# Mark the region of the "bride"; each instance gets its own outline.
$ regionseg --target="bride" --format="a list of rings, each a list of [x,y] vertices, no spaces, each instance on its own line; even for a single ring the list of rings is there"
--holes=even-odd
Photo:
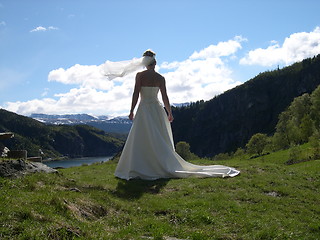
[[[155,71],[156,61],[154,52],[150,50],[146,50],[141,59],[135,59],[132,61],[126,61],[124,66],[113,71],[112,63],[108,61],[102,66],[106,76],[110,78],[121,77],[133,71],[142,65],[146,67],[146,70],[136,74],[135,84],[129,118],[133,123],[123,150],[118,163],[115,173],[116,177],[127,180],[137,178],[148,180],[153,180],[161,178],[174,178],[201,177],[234,177],[241,172],[233,168],[221,165],[216,165],[202,166],[191,164],[180,157],[175,151],[171,127],[170,123],[174,119],[172,113],[166,89],[165,78]],[[159,101],[157,96],[160,91],[165,110]],[[140,103],[134,117],[134,110],[140,97]]]

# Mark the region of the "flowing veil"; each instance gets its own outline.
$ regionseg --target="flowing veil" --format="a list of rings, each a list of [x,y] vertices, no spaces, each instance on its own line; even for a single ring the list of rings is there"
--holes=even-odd
[[[145,56],[144,57],[138,58],[133,58],[132,60],[120,61],[116,62],[108,61],[101,65],[101,70],[102,74],[106,76],[109,80],[113,80],[115,78],[119,77],[123,77],[131,73],[138,71],[144,67],[147,66],[155,60],[155,57]]]

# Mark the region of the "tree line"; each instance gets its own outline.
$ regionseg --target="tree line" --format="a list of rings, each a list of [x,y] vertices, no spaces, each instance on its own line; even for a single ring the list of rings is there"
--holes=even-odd
[[[186,106],[173,108],[173,113],[176,120],[172,123],[172,127],[175,143],[182,141],[190,143],[190,151],[201,157],[213,157],[220,153],[235,152],[239,147],[244,149],[252,136],[257,133],[261,133],[270,136],[274,134],[279,120],[279,115],[284,112],[296,97],[310,94],[320,85],[320,55],[309,58],[282,69],[278,69],[261,73],[246,82],[215,97],[208,101],[199,101]],[[309,136],[305,133],[298,137],[293,129],[289,135],[289,140],[303,138],[304,140],[295,140],[299,142],[304,141]],[[312,116],[306,116],[303,120],[301,119],[304,131],[311,131],[308,122]],[[280,122],[278,128],[280,128]]]
[[[269,136],[263,133],[257,133],[252,136],[244,148],[238,148],[235,153],[229,154],[223,153],[215,156],[216,159],[224,159],[231,155],[236,156],[240,156],[247,153],[251,156],[259,156],[274,151],[282,150],[290,148],[290,153],[289,160],[293,161],[299,158],[317,159],[320,158],[320,85],[310,94],[306,93],[294,99],[288,108],[280,114],[277,123],[274,134]],[[299,156],[300,152],[298,146],[309,142],[309,156]]]

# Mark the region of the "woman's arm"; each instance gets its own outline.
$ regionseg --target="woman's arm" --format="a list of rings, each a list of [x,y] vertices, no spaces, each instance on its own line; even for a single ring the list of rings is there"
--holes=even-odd
[[[134,119],[134,114],[133,112],[137,103],[139,96],[139,95],[141,88],[141,80],[140,75],[138,72],[136,75],[136,78],[134,90],[132,97],[132,101],[131,108],[129,116],[129,119],[132,120]]]
[[[161,90],[162,99],[168,114],[168,119],[171,123],[172,122],[174,118],[173,117],[170,104],[169,99],[167,93],[165,79],[163,78],[160,85],[160,92]]]

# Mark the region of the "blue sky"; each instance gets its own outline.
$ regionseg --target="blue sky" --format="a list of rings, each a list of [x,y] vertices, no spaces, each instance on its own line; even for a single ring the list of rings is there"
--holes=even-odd
[[[106,61],[120,61],[140,57],[145,50],[150,48],[157,53],[158,71],[166,77],[169,98],[172,103],[181,103],[200,100],[208,100],[225,91],[252,78],[261,72],[285,66],[320,53],[320,0],[271,0],[267,1],[247,0],[227,0],[221,1],[207,0],[113,0],[0,0],[0,107],[24,115],[35,113],[62,114],[69,113],[87,113],[95,115],[126,115],[130,108],[134,74],[111,82],[102,76],[99,67]]]

